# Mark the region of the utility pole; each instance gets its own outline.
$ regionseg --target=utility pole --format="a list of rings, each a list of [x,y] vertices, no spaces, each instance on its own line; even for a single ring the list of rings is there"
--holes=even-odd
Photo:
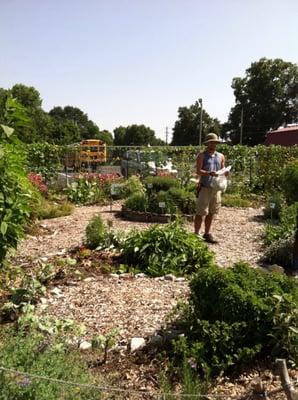
[[[168,145],[168,127],[166,127],[166,145]]]
[[[243,137],[243,106],[241,109],[241,113],[240,128],[240,145],[242,145]]]
[[[199,146],[201,146],[202,140],[202,127],[203,111],[203,103],[201,97],[198,101],[200,105],[201,108],[200,113],[200,119],[199,136]]]

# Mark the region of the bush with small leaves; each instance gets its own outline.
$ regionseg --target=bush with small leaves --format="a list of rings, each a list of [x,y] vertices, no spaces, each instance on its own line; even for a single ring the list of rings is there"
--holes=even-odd
[[[99,215],[95,215],[88,224],[86,228],[86,244],[88,248],[93,249],[94,249],[105,243],[107,233],[106,232],[106,228],[102,219]]]
[[[296,282],[283,274],[277,273],[268,273],[258,269],[254,269],[245,264],[239,263],[231,268],[225,269],[213,266],[207,268],[199,269],[190,282],[190,299],[189,306],[183,309],[182,314],[185,337],[176,342],[174,352],[177,360],[192,357],[195,361],[199,373],[216,375],[240,365],[246,364],[258,357],[285,357],[294,364],[298,362],[297,343],[297,312],[298,290]]]
[[[173,187],[178,187],[180,186],[180,182],[177,178],[173,177],[165,176],[148,176],[144,181],[145,186],[151,190],[155,192],[164,191],[166,191]]]
[[[274,241],[266,250],[264,256],[264,261],[265,261],[271,264],[276,264],[283,267],[283,268],[290,269],[292,265],[293,261],[294,238],[295,237],[291,237],[283,239],[283,238]]]

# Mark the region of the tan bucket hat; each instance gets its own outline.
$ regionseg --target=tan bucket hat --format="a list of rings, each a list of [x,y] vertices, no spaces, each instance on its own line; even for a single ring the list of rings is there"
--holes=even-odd
[[[214,133],[210,133],[208,134],[207,134],[205,139],[204,144],[207,144],[211,142],[220,143],[219,137]]]

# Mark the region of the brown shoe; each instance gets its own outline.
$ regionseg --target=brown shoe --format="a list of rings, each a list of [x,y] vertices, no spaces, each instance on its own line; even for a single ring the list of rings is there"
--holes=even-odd
[[[213,244],[217,244],[218,242],[213,236],[211,233],[206,234],[206,232],[203,236],[203,239],[207,242]]]

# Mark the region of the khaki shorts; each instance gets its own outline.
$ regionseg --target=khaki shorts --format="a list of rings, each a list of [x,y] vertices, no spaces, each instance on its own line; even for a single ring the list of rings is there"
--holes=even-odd
[[[202,187],[199,192],[199,195],[197,200],[197,204],[196,215],[205,216],[209,214],[217,214],[221,205],[221,192],[219,191],[215,191],[214,189],[210,188]]]

